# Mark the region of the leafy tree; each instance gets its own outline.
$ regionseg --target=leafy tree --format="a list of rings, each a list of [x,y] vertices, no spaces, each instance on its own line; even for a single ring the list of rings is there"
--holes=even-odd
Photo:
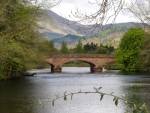
[[[98,47],[96,51],[96,54],[109,54],[110,53],[108,49],[104,47]]]
[[[144,32],[143,29],[139,28],[133,28],[129,30],[124,34],[124,35],[121,41],[119,49],[116,51],[115,56],[116,54],[116,59],[118,66],[122,69],[126,71],[137,71],[138,54],[142,47],[142,41],[144,36]]]
[[[63,40],[60,51],[61,54],[68,54],[69,52],[67,45]]]
[[[110,47],[101,45],[98,47],[98,45],[93,43],[92,41],[91,44],[87,43],[88,44],[84,45],[83,49],[85,50],[85,53],[96,54],[108,54],[114,52],[114,47],[112,46],[108,46]]]

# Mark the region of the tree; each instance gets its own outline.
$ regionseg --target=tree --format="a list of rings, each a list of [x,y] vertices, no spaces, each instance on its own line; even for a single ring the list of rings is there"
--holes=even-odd
[[[89,1],[89,4],[94,5],[98,9],[93,12],[87,13],[83,12],[77,8],[75,12],[73,10],[72,13],[71,18],[75,18],[75,22],[74,20],[73,23],[79,22],[77,23],[82,23],[84,24],[82,27],[85,29],[82,31],[82,28],[79,29],[79,33],[80,32],[84,32],[86,28],[87,32],[85,33],[89,34],[98,28],[99,28],[105,29],[109,27],[107,26],[102,26],[108,23],[115,23],[115,21],[119,13],[123,11],[124,12],[128,12],[132,14],[143,23],[147,23],[146,24],[150,22],[149,14],[150,10],[149,8],[150,4],[150,0],[131,0],[130,2],[126,0],[92,0],[94,1]],[[86,27],[88,26],[83,26],[86,25],[90,25],[88,24],[90,23],[93,25]],[[102,29],[98,29],[100,30]]]
[[[126,3],[125,1],[127,0],[96,0],[94,1],[89,1],[90,4],[96,6],[98,6],[97,10],[95,12],[91,12],[87,14],[88,13],[82,13],[77,7],[77,10],[73,13],[72,11],[72,16],[69,17],[74,18],[75,18],[75,22],[74,20],[73,23],[81,23],[84,25],[82,26],[80,26],[82,27],[78,29],[78,31],[85,34],[89,34],[93,33],[93,31],[97,29],[97,30],[101,30],[100,28],[104,29],[103,28],[103,24],[104,25],[111,21],[113,23],[115,23],[115,20],[117,16],[124,7]],[[86,27],[88,26],[84,26],[85,25],[89,25],[89,23],[93,25]]]
[[[150,45],[149,47],[150,43],[150,37],[149,39],[150,34],[149,33],[150,29],[149,24],[150,26],[150,0],[136,0],[136,3],[132,2],[134,3],[130,2],[132,3],[128,6],[128,11],[132,13],[134,16],[135,17],[138,19],[139,19],[140,23],[141,22],[146,24],[142,27],[144,27],[146,32],[144,36],[143,45],[142,49],[139,54],[139,58],[138,65],[140,71],[148,72],[149,74],[150,70],[150,50],[149,52]]]
[[[36,2],[38,0],[1,0],[0,9],[0,63],[0,80],[3,79],[8,79],[14,77],[20,77],[25,71],[29,69],[34,68],[34,64],[41,60],[41,54],[39,54],[39,50],[38,43],[42,41],[43,39],[42,37],[37,31],[38,26],[37,21],[41,20],[42,13],[40,10],[42,6]],[[43,0],[43,2],[45,1],[47,0]]]
[[[100,46],[102,47],[98,47],[96,51],[97,54],[109,54],[110,53],[108,49],[104,47]]]
[[[30,2],[26,0],[22,1],[23,0],[2,0],[2,3],[3,5],[0,10],[1,11],[0,16],[4,18],[0,21],[2,21],[0,24],[0,41],[1,45],[0,56],[1,57],[0,62],[2,63],[3,61],[3,64],[0,64],[0,74],[1,78],[6,79],[13,77],[16,77],[21,76],[21,73],[28,69],[28,65],[32,63],[31,60],[32,59],[36,57],[36,49],[34,46],[36,42],[40,36],[35,30],[37,24],[36,23],[39,17],[38,15],[39,15],[38,7],[36,6],[32,6]]]
[[[61,54],[68,54],[69,52],[67,45],[63,40],[60,51]]]
[[[119,48],[116,52],[115,54],[116,58],[117,65],[122,69],[126,71],[137,71],[138,69],[137,70],[138,55],[140,51],[142,48],[142,41],[144,37],[144,33],[143,29],[139,28],[133,28],[131,29],[125,33],[121,41]]]
[[[84,53],[83,46],[82,48],[82,43],[79,39],[79,41],[75,48],[75,53],[82,54],[80,53]]]
[[[88,53],[90,49],[90,44],[88,43],[84,45],[83,48],[84,49],[86,53]]]
[[[144,36],[142,49],[139,53],[139,57],[138,66],[140,71],[142,71],[150,73],[150,37],[149,39],[150,36],[149,31],[147,31]]]
[[[83,46],[83,50],[87,53],[96,53],[97,48],[98,50],[98,45],[93,43],[92,41],[91,44],[88,43]]]
[[[140,22],[145,23],[146,27],[150,24],[150,0],[138,0],[134,1],[131,1],[129,5],[128,3],[127,10],[127,11],[133,14],[135,18],[137,18]]]

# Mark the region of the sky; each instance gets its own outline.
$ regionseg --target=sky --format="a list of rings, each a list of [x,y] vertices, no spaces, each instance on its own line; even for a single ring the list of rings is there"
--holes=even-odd
[[[62,0],[60,4],[52,8],[51,9],[51,10],[59,15],[64,17],[68,19],[72,19],[68,16],[71,15],[71,11],[75,11],[77,7],[79,10],[80,8],[80,12],[81,11],[88,14],[97,10],[98,8],[98,6],[96,5],[92,5],[88,3],[88,0]],[[135,22],[137,21],[133,16],[132,17],[130,13],[126,12],[120,12],[116,19],[116,23],[129,22]],[[93,2],[96,0],[90,0],[90,2],[94,1]],[[50,0],[53,1],[57,1],[55,0]],[[128,0],[126,1],[130,2]],[[41,0],[37,0],[39,1]]]

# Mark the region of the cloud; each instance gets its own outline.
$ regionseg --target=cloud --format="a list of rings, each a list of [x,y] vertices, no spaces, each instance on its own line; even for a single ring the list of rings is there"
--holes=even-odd
[[[71,19],[69,17],[70,14],[71,16],[71,11],[75,12],[76,11],[76,7],[77,8],[82,12],[89,14],[92,12],[95,12],[99,7],[96,5],[92,5],[88,3],[88,0],[62,0],[62,2],[57,6],[51,9],[51,10],[60,15],[67,18],[67,19]],[[131,22],[135,21],[135,17],[134,19],[131,15],[131,13],[127,12],[120,12],[116,19],[116,23],[127,22]],[[90,2],[94,2],[96,0],[90,0]]]
[[[95,10],[99,8],[95,6],[97,5],[92,5],[88,3],[88,0],[62,0],[62,2],[57,6],[52,8],[51,10],[60,15],[67,18],[68,19],[70,19],[69,15],[71,15],[71,12],[75,12],[77,8],[83,13],[90,14],[92,12],[97,11]]]
[[[133,14],[129,12],[125,11],[121,11],[117,17],[116,20],[117,23],[126,22],[139,22],[139,20],[133,16]]]

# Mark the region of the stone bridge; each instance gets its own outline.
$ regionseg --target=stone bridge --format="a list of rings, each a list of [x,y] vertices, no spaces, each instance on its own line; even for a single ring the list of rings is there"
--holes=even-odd
[[[46,58],[46,63],[49,63],[51,66],[51,72],[61,72],[62,68],[61,67],[66,63],[68,63],[74,61],[80,61],[85,62],[89,64],[90,64],[91,68],[90,66],[91,72],[102,72],[102,68],[106,65],[106,63],[115,61],[115,59],[114,55],[110,54],[58,54],[56,55],[50,55],[50,56]]]

